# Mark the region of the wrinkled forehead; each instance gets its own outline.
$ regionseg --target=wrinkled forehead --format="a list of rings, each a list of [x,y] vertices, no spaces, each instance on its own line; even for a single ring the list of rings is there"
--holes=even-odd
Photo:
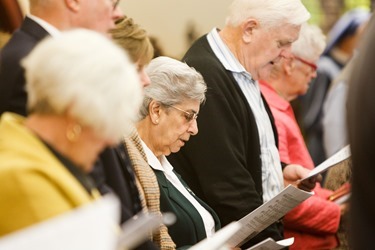
[[[302,26],[298,25],[284,24],[286,25],[281,25],[274,27],[269,28],[269,31],[267,32],[271,32],[274,36],[276,40],[284,41],[292,43],[298,39],[301,27]]]

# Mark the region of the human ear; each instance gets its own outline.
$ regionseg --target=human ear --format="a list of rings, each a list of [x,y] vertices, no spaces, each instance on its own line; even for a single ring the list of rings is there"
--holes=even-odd
[[[161,106],[160,102],[158,102],[154,100],[152,100],[149,105],[149,115],[151,120],[153,124],[157,124],[159,123],[159,119],[161,111]]]
[[[67,8],[72,11],[74,12],[78,12],[80,10],[80,6],[81,0],[64,0],[65,3]]]
[[[293,59],[283,59],[283,69],[288,76],[290,76],[292,73],[295,67],[295,64]]]
[[[251,42],[253,38],[254,33],[257,28],[259,28],[259,22],[255,19],[251,19],[253,18],[249,19],[248,19],[244,22],[243,22],[241,26],[242,30],[242,37],[245,43],[251,43]]]

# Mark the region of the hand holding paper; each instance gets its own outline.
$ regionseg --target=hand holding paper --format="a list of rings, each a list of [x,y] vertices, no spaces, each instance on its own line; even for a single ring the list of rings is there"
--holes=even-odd
[[[250,239],[270,225],[284,216],[288,212],[303,201],[314,194],[311,192],[306,192],[295,187],[291,185],[286,186],[280,193],[267,202],[262,205],[238,221],[242,226],[241,230],[239,231],[228,240],[228,245],[232,247],[241,246],[245,242]]]
[[[315,177],[317,178],[311,178],[304,181],[299,181],[310,174],[310,170],[307,169],[300,165],[294,164],[290,164],[285,167],[283,171],[284,183],[284,185],[288,185],[291,184],[301,189],[306,191],[310,191],[314,189],[317,182],[321,181],[321,176],[319,175]]]
[[[326,160],[318,166],[313,169],[305,178],[301,179],[301,182],[307,179],[309,179],[323,172],[328,170],[329,168],[334,166],[350,158],[351,154],[350,147],[351,146],[347,145],[335,154]]]

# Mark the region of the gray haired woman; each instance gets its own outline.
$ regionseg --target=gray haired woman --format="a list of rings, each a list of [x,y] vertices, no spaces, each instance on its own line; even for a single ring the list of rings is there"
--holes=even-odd
[[[145,88],[145,95],[140,112],[140,119],[137,126],[149,164],[156,174],[160,189],[160,199],[161,211],[171,211],[177,216],[177,222],[169,228],[169,233],[176,244],[177,248],[192,245],[207,237],[211,236],[221,226],[216,213],[206,204],[192,193],[180,176],[174,171],[166,156],[179,151],[191,137],[198,133],[197,120],[200,105],[205,99],[206,85],[200,73],[182,62],[166,57],[159,57],[152,60],[146,70],[152,83]]]

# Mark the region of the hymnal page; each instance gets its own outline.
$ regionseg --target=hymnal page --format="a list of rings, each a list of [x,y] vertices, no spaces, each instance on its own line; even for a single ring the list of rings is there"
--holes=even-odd
[[[217,249],[223,250],[227,250],[231,249],[226,245],[227,240],[240,230],[241,226],[242,225],[238,222],[232,222],[224,227],[218,231],[210,238],[206,238],[206,239],[201,241],[189,249],[190,250],[219,250]]]
[[[279,250],[292,245],[294,242],[294,237],[292,237],[290,238],[278,241],[274,241],[272,238],[268,238],[250,248],[246,249],[247,250]]]
[[[305,180],[323,172],[336,165],[350,158],[351,154],[350,147],[350,145],[347,145],[322,163],[314,168],[309,174],[309,175],[302,179],[301,181]]]
[[[308,198],[313,195],[313,192],[307,192],[300,189],[291,185],[286,186],[280,193],[267,202],[262,205],[238,221],[242,226],[241,230],[228,240],[228,245],[232,247],[241,246],[245,242],[250,239],[270,225],[278,220],[284,216],[288,212],[295,207]]]
[[[118,224],[120,220],[120,212],[119,203],[116,197],[108,195],[92,203],[80,207],[53,218],[31,226],[0,238],[0,249],[13,250],[22,250],[26,249],[39,250],[81,250],[85,249],[96,250],[115,250],[116,248],[119,230]]]
[[[119,238],[118,245],[118,249],[133,249],[142,243],[147,239],[149,239],[152,232],[158,228],[162,223],[166,224],[165,221],[169,225],[175,223],[175,215],[170,213],[163,214],[163,217],[158,215],[141,212],[135,216],[131,219],[127,220],[121,227],[122,228],[122,232]],[[164,221],[162,220],[164,216]]]

